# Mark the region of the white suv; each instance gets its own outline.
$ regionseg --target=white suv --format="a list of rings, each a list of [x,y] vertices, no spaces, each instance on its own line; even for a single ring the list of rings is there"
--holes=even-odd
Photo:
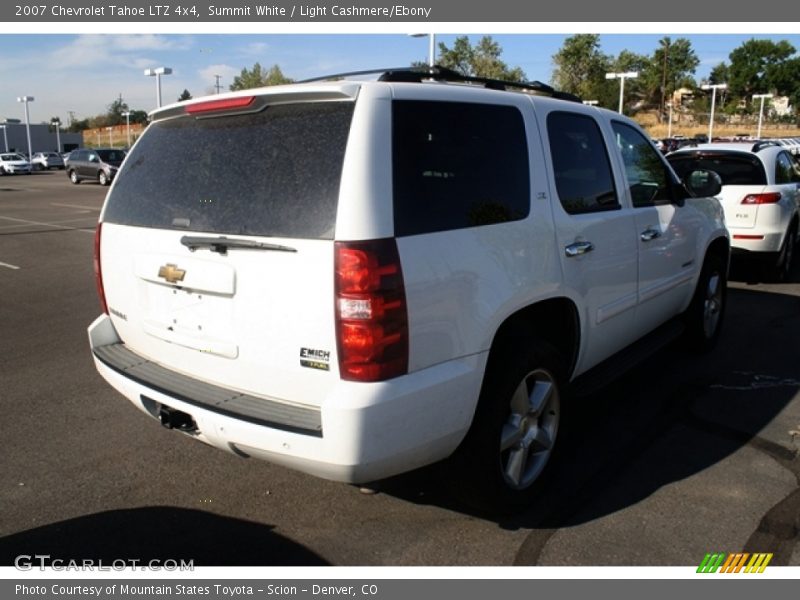
[[[541,84],[514,84],[462,77],[440,68],[386,72],[376,81],[313,82],[238,92],[171,105],[153,113],[151,124],[128,156],[110,190],[97,228],[95,268],[104,313],[88,328],[94,360],[102,376],[141,410],[165,425],[239,456],[260,458],[334,480],[364,484],[450,457],[464,481],[460,488],[475,505],[501,507],[524,505],[540,486],[557,450],[571,382],[597,372],[603,362],[657,329],[664,341],[682,328],[695,346],[710,347],[719,333],[724,308],[729,245],[719,203],[713,197],[720,188],[715,174],[697,170],[682,184],[639,126],[621,115],[575,102]]]
[[[785,280],[789,274],[800,227],[800,168],[787,149],[771,141],[751,143],[708,144],[676,151],[668,156],[668,160],[679,175],[698,169],[712,169],[721,176],[723,186],[719,197],[723,207],[734,253],[764,258],[771,276],[779,280]]]

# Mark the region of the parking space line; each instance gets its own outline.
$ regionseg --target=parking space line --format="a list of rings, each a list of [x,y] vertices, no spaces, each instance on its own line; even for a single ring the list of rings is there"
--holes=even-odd
[[[50,223],[34,221],[22,219],[0,216],[0,219],[33,225],[43,226],[66,230],[78,231],[94,235],[94,227],[90,230]]]
[[[51,203],[52,206],[64,207],[81,209],[95,211],[99,211],[102,209],[99,207],[94,207],[78,205],[69,204],[61,203]]]
[[[3,267],[8,268],[14,270],[19,270],[20,268],[19,266],[13,265],[8,263],[0,262],[0,267]]]

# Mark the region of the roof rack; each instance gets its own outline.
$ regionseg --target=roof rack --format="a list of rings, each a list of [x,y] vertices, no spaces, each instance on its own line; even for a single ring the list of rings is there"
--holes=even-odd
[[[752,152],[756,153],[764,148],[774,146],[780,146],[780,144],[773,140],[760,140],[753,145],[751,149]]]
[[[299,83],[344,79],[350,77],[379,74],[378,81],[389,82],[405,82],[420,83],[424,81],[435,81],[479,84],[489,89],[502,90],[508,90],[512,89],[550,96],[554,98],[578,102],[582,102],[581,98],[569,93],[556,90],[550,86],[538,81],[518,82],[482,77],[464,75],[454,70],[436,65],[437,66],[407,67],[358,71],[342,73],[304,80]]]

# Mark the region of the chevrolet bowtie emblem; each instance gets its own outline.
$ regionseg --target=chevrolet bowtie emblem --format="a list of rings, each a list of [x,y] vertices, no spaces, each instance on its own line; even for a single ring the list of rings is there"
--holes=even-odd
[[[157,275],[170,283],[175,283],[184,279],[186,272],[185,270],[177,268],[177,265],[173,264],[167,264],[160,267]]]

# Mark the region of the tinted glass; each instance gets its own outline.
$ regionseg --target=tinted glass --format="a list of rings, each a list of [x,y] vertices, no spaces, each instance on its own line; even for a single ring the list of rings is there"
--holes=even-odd
[[[766,173],[762,163],[757,157],[740,152],[725,153],[720,151],[700,151],[684,154],[668,155],[667,159],[681,180],[692,171],[699,170],[709,170],[714,171],[721,177],[723,185],[766,185],[767,181]]]
[[[780,184],[800,182],[800,174],[796,165],[786,152],[778,155],[776,162],[775,183]]]
[[[555,112],[548,115],[547,126],[556,186],[560,201],[566,212],[574,214],[619,209],[620,205],[618,200],[606,147],[601,133],[595,120],[588,116],[565,112]]]
[[[123,161],[124,155],[123,151],[117,150],[98,150],[97,153],[102,161],[112,163],[119,163]]]
[[[271,106],[256,114],[205,118],[183,117],[152,123],[123,163],[105,212],[105,221],[129,225],[206,232],[283,237],[333,239],[340,178],[353,107],[351,102],[328,102]]]
[[[461,103],[413,101],[394,101],[393,106],[393,182],[395,235],[401,236],[494,224],[526,218],[529,211],[529,165],[524,123],[521,113],[514,107]]]
[[[642,207],[668,203],[672,201],[671,188],[672,179],[662,161],[660,154],[648,140],[639,132],[626,124],[614,121],[612,125],[615,134],[615,138],[626,169],[626,176],[634,207]]]

